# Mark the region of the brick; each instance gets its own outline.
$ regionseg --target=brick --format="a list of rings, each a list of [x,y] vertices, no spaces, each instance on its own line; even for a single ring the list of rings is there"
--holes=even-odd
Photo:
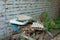
[[[59,2],[58,0],[50,0],[48,1],[48,0],[7,0],[6,3],[4,1],[0,1],[0,7],[1,7],[1,10],[0,10],[0,23],[2,24],[0,26],[3,26],[3,23],[1,23],[1,22],[4,22],[4,24],[7,24],[7,27],[10,27],[10,25],[8,23],[9,20],[16,17],[16,15],[21,15],[21,14],[28,15],[34,17],[35,19],[38,19],[40,15],[39,14],[45,11],[48,11],[49,14],[51,18],[55,18],[53,17],[54,16],[56,15],[56,13],[58,13],[59,3],[58,2]],[[3,17],[1,16],[3,13],[5,16]],[[36,17],[36,16],[38,16]],[[6,23],[5,23],[6,22]]]

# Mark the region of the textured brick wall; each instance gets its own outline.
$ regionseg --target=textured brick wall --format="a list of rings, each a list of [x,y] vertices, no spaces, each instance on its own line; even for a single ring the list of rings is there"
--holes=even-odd
[[[59,9],[59,2],[60,2],[60,0],[0,0],[0,26],[2,28],[2,30],[0,29],[0,33],[2,33],[2,32],[5,31],[4,33],[6,34],[6,32],[8,32],[10,30],[10,24],[8,24],[8,22],[11,19],[16,17],[16,15],[21,15],[21,14],[25,14],[26,15],[32,16],[34,18],[35,17],[35,18],[39,18],[40,13],[41,14],[41,12],[48,11],[49,12],[49,15],[51,18],[54,18],[56,14],[57,15],[58,14],[58,9]],[[3,29],[5,29],[4,31]],[[54,17],[53,16],[54,16]],[[3,31],[2,30],[3,30]],[[7,30],[8,30],[8,31]],[[1,31],[2,31],[2,32]],[[2,35],[3,35],[3,34]]]

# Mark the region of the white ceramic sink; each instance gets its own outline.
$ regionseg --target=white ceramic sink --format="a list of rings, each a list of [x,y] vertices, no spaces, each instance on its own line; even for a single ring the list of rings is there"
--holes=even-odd
[[[25,21],[21,22],[16,20],[18,19],[11,19],[9,22],[12,24],[23,25],[27,24],[28,22],[29,21]]]

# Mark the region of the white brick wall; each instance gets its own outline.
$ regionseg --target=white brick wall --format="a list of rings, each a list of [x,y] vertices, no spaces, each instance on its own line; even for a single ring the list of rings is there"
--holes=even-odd
[[[49,12],[49,15],[51,18],[54,18],[56,14],[57,15],[58,14],[59,2],[60,2],[60,0],[7,0],[8,1],[0,0],[0,25],[1,27],[5,28],[6,26],[9,27],[10,25],[8,24],[8,20],[9,20],[16,17],[16,15],[21,15],[22,14],[28,15],[34,17],[34,18],[40,18],[38,17],[40,15],[41,12],[48,11]],[[54,16],[54,17],[53,16]],[[4,24],[3,24],[4,23]],[[7,30],[8,30],[8,29]]]

